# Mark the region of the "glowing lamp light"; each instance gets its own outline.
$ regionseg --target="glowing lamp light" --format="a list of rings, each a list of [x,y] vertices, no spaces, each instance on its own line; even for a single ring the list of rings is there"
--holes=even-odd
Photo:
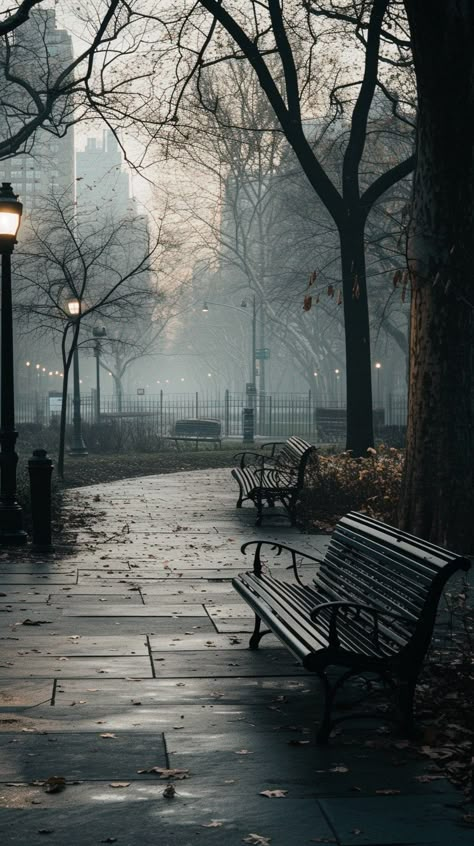
[[[18,201],[17,195],[14,194],[10,183],[3,182],[0,191],[0,250],[3,245],[6,251],[11,251],[16,242],[16,237],[20,225],[23,207],[21,202]]]
[[[71,317],[78,317],[81,313],[81,301],[77,298],[73,298],[67,301],[67,306],[68,310]]]
[[[203,313],[207,313],[209,310],[207,302],[204,302],[202,307],[202,311]]]

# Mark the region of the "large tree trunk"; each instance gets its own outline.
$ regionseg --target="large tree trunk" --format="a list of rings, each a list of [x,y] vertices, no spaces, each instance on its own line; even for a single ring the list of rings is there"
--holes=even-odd
[[[474,175],[472,119],[474,112],[474,4],[465,0],[432,0],[428,7],[420,0],[405,0],[412,35],[419,101],[417,170],[415,175],[412,220],[409,236],[408,257],[412,289],[410,353],[409,409],[406,464],[400,511],[400,526],[433,541],[468,553],[474,549],[474,478],[472,386],[473,382],[472,348],[474,321],[474,232],[473,205]]]
[[[368,447],[373,447],[370,335],[366,279],[364,233],[364,224],[353,219],[350,225],[340,231],[340,237],[346,350],[347,416],[347,428],[346,449],[351,450],[354,456],[366,456]]]

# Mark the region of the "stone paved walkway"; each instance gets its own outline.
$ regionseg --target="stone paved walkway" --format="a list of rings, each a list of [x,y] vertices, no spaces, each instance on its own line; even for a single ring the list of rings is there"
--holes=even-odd
[[[31,563],[0,554],[0,746],[0,842],[6,846],[91,846],[105,842],[125,846],[233,846],[242,842],[265,846],[304,846],[316,843],[362,846],[472,844],[472,832],[459,826],[459,795],[383,727],[350,721],[325,750],[308,743],[318,709],[319,687],[273,639],[266,638],[257,654],[246,649],[253,620],[233,590],[229,579],[248,564],[238,550],[243,541],[261,537],[293,543],[302,550],[324,550],[325,537],[302,535],[282,520],[254,528],[255,512],[250,508],[235,510],[236,493],[227,469],[143,478],[73,491],[69,496],[70,509],[85,508],[86,516],[74,553]],[[155,768],[185,770],[172,776],[175,798],[163,797],[167,782]],[[44,782],[54,776],[66,781],[65,789],[46,793]],[[283,796],[264,796],[261,791],[283,791]]]

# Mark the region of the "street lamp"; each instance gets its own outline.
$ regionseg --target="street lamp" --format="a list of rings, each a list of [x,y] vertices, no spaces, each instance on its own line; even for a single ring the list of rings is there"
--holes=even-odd
[[[253,295],[252,302],[252,338],[251,369],[250,373],[251,379],[251,383],[255,388],[256,384],[256,299]],[[213,302],[204,302],[202,308],[203,313],[209,313],[209,304],[228,309],[237,310],[240,312],[247,307],[247,300],[243,299],[240,306],[234,306],[229,304]]]
[[[107,333],[105,327],[94,327],[92,331],[95,339],[94,348],[94,353],[96,360],[96,423],[100,425],[100,358],[101,348],[100,339],[106,337]]]
[[[381,394],[380,387],[380,373],[382,366],[381,362],[377,361],[376,363],[375,361],[375,368],[377,372],[377,400],[379,408],[382,406]]]
[[[69,453],[76,456],[87,455],[88,453],[86,446],[82,437],[81,424],[81,409],[80,390],[79,367],[78,344],[79,325],[78,325],[74,342],[73,361],[73,437]],[[72,324],[76,323],[79,324],[81,312],[81,302],[78,298],[74,298],[67,301],[67,306]]]
[[[2,294],[1,301],[1,370],[0,461],[1,480],[0,491],[0,545],[20,545],[26,542],[27,537],[23,527],[22,509],[16,500],[16,470],[18,459],[15,446],[18,434],[15,429],[14,416],[14,372],[11,273],[11,255],[15,246],[22,213],[22,205],[13,191],[10,183],[4,182],[0,190],[0,249],[2,270],[1,287]]]

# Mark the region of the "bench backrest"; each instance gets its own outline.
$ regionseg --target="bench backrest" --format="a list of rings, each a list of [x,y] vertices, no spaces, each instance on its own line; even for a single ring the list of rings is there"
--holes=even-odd
[[[278,469],[294,479],[295,483],[300,487],[303,485],[305,472],[308,461],[311,455],[316,451],[315,447],[297,436],[292,436],[282,446],[276,457],[276,465]]]
[[[173,432],[177,436],[181,436],[214,437],[219,438],[221,434],[221,423],[219,419],[203,418],[190,418],[175,420]]]
[[[471,563],[468,559],[357,512],[351,512],[339,521],[334,531],[323,563],[318,574],[317,582],[322,586],[329,599],[343,600],[372,605],[392,613],[407,615],[412,621],[408,624],[395,624],[393,630],[410,637],[411,647],[419,649],[420,654],[424,654],[429,643],[439,601],[444,586],[453,573],[461,569],[467,571]]]

